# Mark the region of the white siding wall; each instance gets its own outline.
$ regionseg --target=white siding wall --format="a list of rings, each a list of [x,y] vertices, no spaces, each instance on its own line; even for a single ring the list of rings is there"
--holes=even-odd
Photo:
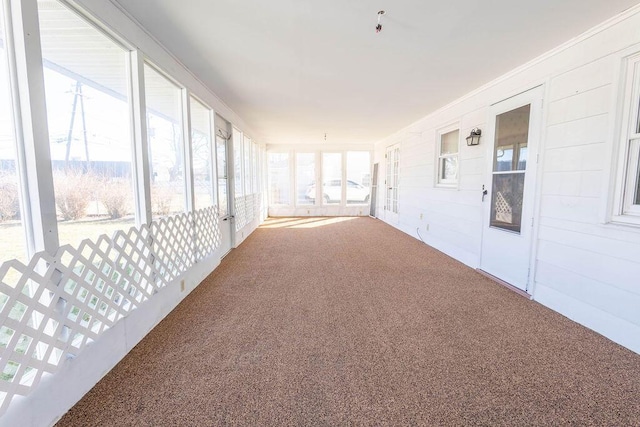
[[[459,121],[462,139],[475,127],[489,129],[489,105],[539,85],[544,86],[543,124],[535,199],[536,207],[534,234],[534,285],[531,291],[534,299],[635,351],[640,353],[640,228],[608,223],[612,184],[616,177],[617,148],[619,143],[623,57],[640,51],[640,8],[637,7],[479,89],[376,144],[375,161],[380,163],[383,180],[385,147],[401,142],[399,220],[395,226],[417,238],[417,228],[427,243],[474,268],[479,267],[483,222],[482,185],[487,183],[492,141],[482,138],[480,146],[467,147],[463,139],[460,149],[460,175],[458,189],[436,188],[437,129]],[[384,199],[382,189],[378,196],[378,216],[384,220]]]

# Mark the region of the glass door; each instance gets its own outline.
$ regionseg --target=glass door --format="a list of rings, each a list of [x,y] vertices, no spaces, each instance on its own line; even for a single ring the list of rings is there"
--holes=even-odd
[[[488,174],[489,180],[482,189],[483,193],[482,198],[485,205],[480,268],[486,272],[524,291],[530,291],[529,281],[531,276],[531,252],[533,228],[533,221],[537,148],[541,125],[542,86],[493,105],[491,112],[492,127],[488,131],[486,142],[490,151]]]
[[[385,191],[386,196],[384,209],[385,215],[385,220],[392,223],[398,223],[399,219],[398,210],[399,182],[399,164],[400,156],[399,152],[400,148],[398,144],[387,148],[386,155],[386,168]]]
[[[233,195],[230,187],[229,172],[230,165],[229,156],[230,156],[229,143],[230,136],[229,132],[230,124],[220,117],[216,115],[216,170],[218,194],[218,208],[221,245],[220,251],[222,257],[230,251],[233,245],[233,229],[234,225],[231,202]]]

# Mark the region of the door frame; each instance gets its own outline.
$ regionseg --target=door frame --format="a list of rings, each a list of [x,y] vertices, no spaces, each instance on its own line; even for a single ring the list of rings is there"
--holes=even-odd
[[[399,219],[400,213],[399,214],[400,196],[399,186],[400,178],[400,156],[401,142],[397,142],[390,145],[386,146],[384,151],[385,157],[384,182],[383,207],[383,217],[384,221],[395,226],[399,223]],[[398,212],[393,213],[391,209],[387,209],[387,196],[388,186],[387,179],[389,175],[389,171],[388,166],[389,162],[387,156],[391,151],[398,149],[398,165],[397,169],[398,181],[396,184],[398,195]]]
[[[229,150],[230,146],[230,135],[226,136],[223,133],[229,134],[229,129],[230,123],[223,118],[216,120],[219,116],[214,115],[214,136],[215,172],[216,202],[217,202],[216,209],[218,209],[220,201],[219,184],[218,155],[218,138],[225,140],[226,174],[227,196],[227,215],[224,217],[218,217],[218,225],[221,239],[218,251],[221,259],[231,252],[235,245],[234,203],[233,202],[234,188],[231,170],[233,166],[233,157]],[[229,227],[230,240],[228,249],[222,248],[222,235],[224,226]],[[218,135],[218,129],[224,132]]]
[[[546,133],[547,113],[546,102],[548,98],[549,84],[548,79],[511,94],[510,95],[490,104],[487,114],[487,123],[486,142],[485,154],[487,161],[484,176],[485,187],[489,190],[489,198],[482,203],[482,224],[480,250],[478,261],[478,269],[532,296],[535,288],[535,272],[538,242],[542,177],[542,155]],[[516,102],[509,108],[501,112],[496,111],[495,106],[527,94],[532,107],[529,128],[535,132],[536,144],[529,154],[527,174],[527,180],[524,191],[530,194],[524,198],[530,205],[530,216],[523,218],[522,227],[529,227],[529,235],[527,263],[528,270],[525,289],[523,290],[499,277],[482,270],[482,261],[484,253],[484,244],[490,221],[490,208],[492,191],[495,136],[495,120],[498,115],[520,107],[516,104],[527,105]],[[531,225],[527,224],[531,220]]]

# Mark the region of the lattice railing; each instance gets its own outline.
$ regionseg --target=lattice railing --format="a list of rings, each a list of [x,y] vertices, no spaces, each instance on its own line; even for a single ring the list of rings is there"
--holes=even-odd
[[[247,223],[246,200],[246,196],[241,197],[235,197],[235,227],[236,231],[241,230]]]
[[[99,339],[100,335],[154,294],[192,266],[197,261],[212,253],[220,244],[217,207],[209,207],[196,212],[168,217],[155,221],[149,226],[133,227],[126,231],[116,231],[111,238],[103,235],[95,242],[86,239],[77,248],[62,246],[54,257],[44,253],[37,253],[27,266],[14,259],[0,265],[0,415],[2,415],[15,395],[26,395],[38,384],[44,375],[52,374],[60,368],[63,358],[76,357],[88,343]]]
[[[248,224],[252,222],[256,217],[259,217],[260,201],[260,194],[252,194],[245,196],[236,198],[234,202],[235,204],[235,226],[237,232]]]

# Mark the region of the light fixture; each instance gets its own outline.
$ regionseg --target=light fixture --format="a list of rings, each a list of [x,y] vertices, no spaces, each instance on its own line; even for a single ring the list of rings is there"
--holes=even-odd
[[[479,128],[475,128],[471,130],[470,134],[467,138],[466,136],[466,141],[468,146],[472,146],[479,145],[481,134],[482,133],[480,129]]]
[[[382,28],[381,21],[382,16],[386,13],[385,12],[384,10],[380,10],[377,15],[377,24],[375,28],[377,33],[381,32]]]

